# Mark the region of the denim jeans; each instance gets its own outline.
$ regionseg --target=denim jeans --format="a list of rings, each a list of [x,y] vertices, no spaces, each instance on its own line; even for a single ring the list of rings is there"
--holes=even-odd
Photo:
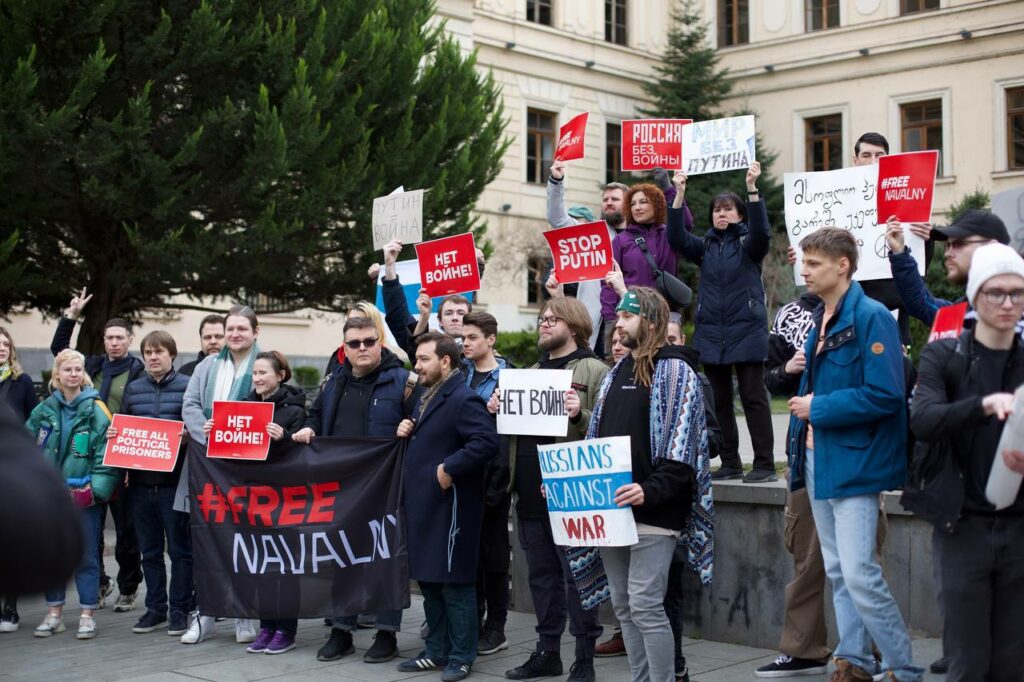
[[[672,629],[664,608],[670,566],[677,540],[676,536],[666,535],[642,534],[635,545],[624,547],[600,547],[600,553],[608,580],[613,608],[620,624],[633,682],[673,682],[675,670],[675,649]]]
[[[432,658],[463,664],[472,664],[477,657],[478,645],[478,626],[475,583],[442,583],[418,582],[424,599],[423,605],[429,632],[425,642],[425,653]]]
[[[826,571],[832,585],[834,605],[839,641],[833,654],[873,674],[876,666],[871,649],[872,638],[882,654],[881,671],[891,670],[899,682],[915,682],[922,679],[924,669],[913,664],[910,638],[903,618],[887,584],[876,556],[877,531],[879,503],[877,494],[818,500],[814,493],[814,474],[815,452],[809,448],[806,453],[805,478]]]
[[[176,486],[145,486],[132,484],[127,490],[129,508],[142,556],[142,569],[146,586],[145,604],[148,611],[162,615],[168,615],[168,592],[164,553],[165,543],[171,561],[170,598],[170,612],[186,615],[191,611],[194,601],[193,563],[191,539],[189,525],[189,515],[172,510]]]
[[[84,550],[81,562],[76,570],[74,578],[79,597],[79,601],[81,609],[94,609],[98,606],[100,574],[98,549],[101,530],[101,514],[105,512],[105,507],[94,505],[88,508],[77,510],[83,533]],[[58,588],[46,591],[44,596],[48,606],[54,607],[65,605],[66,585],[62,585]]]
[[[399,608],[394,610],[383,610],[375,612],[376,620],[375,628],[378,630],[396,632],[401,630],[402,612]],[[332,618],[332,626],[336,629],[348,631],[354,631],[358,628],[357,623],[358,615],[353,615],[349,616],[336,616]]]

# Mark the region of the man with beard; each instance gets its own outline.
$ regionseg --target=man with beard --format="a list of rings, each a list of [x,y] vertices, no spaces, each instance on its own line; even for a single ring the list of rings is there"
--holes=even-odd
[[[176,373],[189,377],[192,375],[199,363],[203,361],[207,356],[216,355],[220,350],[224,342],[225,334],[225,321],[223,316],[216,314],[211,314],[201,319],[200,328],[201,350],[198,355],[197,359],[183,365]]]
[[[571,632],[576,639],[575,659],[568,679],[573,682],[594,681],[593,661],[595,642],[602,632],[596,608],[585,608],[576,587],[564,549],[555,545],[551,530],[546,501],[541,494],[541,474],[537,446],[555,442],[581,440],[585,435],[597,390],[609,369],[592,353],[587,343],[592,331],[591,318],[583,303],[574,298],[553,298],[546,303],[538,319],[540,360],[533,368],[572,370],[571,389],[565,398],[569,419],[568,433],[565,438],[526,436],[512,436],[510,447],[511,490],[515,493],[519,541],[526,556],[529,584],[537,620],[538,645],[525,663],[504,673],[508,679],[520,680],[560,675],[564,672],[560,654],[560,642],[568,613]],[[487,404],[491,413],[498,413],[498,393]]]
[[[304,427],[291,437],[297,442],[308,443],[314,436],[392,437],[405,415],[404,404],[415,379],[396,356],[384,347],[372,320],[365,317],[349,317],[344,326],[345,361],[325,382],[308,414]],[[376,632],[373,644],[363,657],[367,663],[379,663],[393,659],[398,653],[396,634],[401,625],[402,610],[384,610],[376,614]],[[328,642],[316,653],[319,661],[334,661],[354,652],[352,633],[357,627],[357,614],[343,614],[332,619],[332,629]]]
[[[409,439],[402,472],[410,578],[419,582],[428,629],[424,651],[398,665],[400,671],[414,673],[443,667],[441,682],[456,682],[468,677],[478,652],[478,634],[476,584],[481,529],[484,510],[484,474],[488,461],[497,454],[499,442],[494,418],[488,414],[485,402],[465,383],[458,347],[450,336],[432,331],[416,338],[415,367],[425,388],[410,418],[403,420],[396,430],[398,437]]]

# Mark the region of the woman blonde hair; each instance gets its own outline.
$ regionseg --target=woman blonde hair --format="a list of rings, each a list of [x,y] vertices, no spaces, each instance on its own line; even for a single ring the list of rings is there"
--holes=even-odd
[[[93,382],[91,378],[84,369],[85,365],[85,356],[81,353],[72,349],[64,349],[56,355],[53,365],[51,377],[49,383],[50,388],[55,391],[63,389],[59,380],[59,372],[62,366],[75,359],[83,364],[83,387],[93,387]]]
[[[7,339],[9,346],[9,354],[7,362],[11,370],[10,379],[18,379],[24,373],[18,357],[14,340],[9,331],[4,327],[0,327],[0,335]]]
[[[355,303],[349,311],[348,316],[352,317],[354,313],[358,313],[356,316],[366,317],[372,321],[377,333],[382,346],[387,346],[386,340],[388,339],[387,331],[384,317],[378,308],[373,304],[365,300]]]

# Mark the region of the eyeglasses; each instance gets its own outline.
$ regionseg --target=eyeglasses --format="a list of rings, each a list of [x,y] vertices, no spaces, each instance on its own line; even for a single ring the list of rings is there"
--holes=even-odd
[[[997,289],[983,290],[980,292],[984,297],[987,303],[996,306],[1002,306],[1008,297],[1014,306],[1024,302],[1024,290],[1015,290],[1009,292]]]
[[[962,249],[971,244],[982,244],[990,242],[994,240],[986,239],[966,239],[964,240],[949,240],[947,243],[947,250],[957,250]]]
[[[540,317],[537,318],[537,323],[539,327],[543,326],[547,326],[551,327],[556,326],[558,322],[564,320],[564,318],[552,315]]]
[[[356,350],[362,347],[369,349],[374,347],[377,344],[378,338],[368,338],[366,339],[359,339],[344,342],[346,347],[351,350]]]

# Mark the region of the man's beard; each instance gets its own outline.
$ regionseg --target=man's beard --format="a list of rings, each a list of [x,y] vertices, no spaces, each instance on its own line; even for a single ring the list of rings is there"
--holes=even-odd
[[[602,219],[612,226],[621,225],[624,221],[624,214],[620,211],[607,211],[602,213]]]
[[[426,373],[422,374],[420,379],[422,384],[426,387],[431,387],[442,381],[444,377],[442,371],[439,370],[435,373]]]
[[[568,342],[571,336],[568,332],[562,333],[555,332],[547,337],[541,337],[538,341],[538,346],[540,350],[547,352],[560,348]]]
[[[619,342],[625,347],[631,350],[635,349],[639,346],[638,340],[627,332],[620,330],[619,333]]]

